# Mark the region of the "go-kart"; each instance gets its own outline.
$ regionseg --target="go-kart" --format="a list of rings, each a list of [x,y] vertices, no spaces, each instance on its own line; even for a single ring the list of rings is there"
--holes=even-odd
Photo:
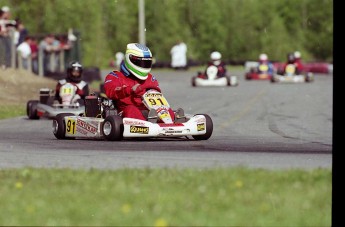
[[[85,97],[85,115],[81,116],[77,116],[71,113],[61,113],[57,115],[52,124],[54,136],[58,139],[74,139],[78,138],[99,139],[103,139],[111,141],[118,141],[125,138],[160,137],[186,137],[191,136],[196,140],[206,140],[211,137],[213,129],[213,123],[211,118],[206,114],[194,114],[196,115],[184,114],[182,107],[172,111],[175,118],[174,121],[169,111],[170,106],[162,93],[152,89],[150,89],[143,94],[142,99],[147,109],[142,112],[147,120],[142,120],[120,116],[122,112],[118,112],[112,100],[103,97],[89,96]]]
[[[39,100],[29,100],[26,107],[27,115],[29,119],[40,119],[41,117],[48,118],[53,118],[60,113],[69,113],[75,115],[82,115],[85,111],[85,107],[83,101],[77,97],[80,97],[76,95],[76,86],[70,83],[66,83],[61,87],[60,92],[60,96],[62,99],[62,104],[54,102],[53,90],[46,88],[40,88],[40,95]]]
[[[237,86],[238,82],[237,77],[233,75],[229,76],[227,75],[222,77],[218,77],[217,75],[218,71],[218,67],[212,65],[207,67],[206,72],[204,73],[199,72],[197,76],[193,76],[191,82],[193,87],[213,86]]]
[[[259,64],[259,62],[246,62],[245,67],[245,79],[248,80],[271,80],[272,76],[273,76],[272,73],[269,73],[269,68],[267,64]]]
[[[293,64],[288,64],[285,69],[285,73],[280,72],[280,74],[274,74],[270,81],[273,83],[301,83],[310,82],[314,81],[314,77],[313,73],[309,72],[302,74],[297,74],[296,71],[296,66]]]

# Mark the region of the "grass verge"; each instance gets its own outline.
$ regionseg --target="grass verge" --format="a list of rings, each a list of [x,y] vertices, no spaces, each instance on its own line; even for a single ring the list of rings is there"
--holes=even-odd
[[[304,170],[277,170],[273,171],[261,169],[233,168],[207,169],[198,170],[194,169],[142,169],[96,170],[46,169],[23,168],[0,170],[0,225],[13,226],[73,226],[77,225],[98,226],[331,226],[331,209],[332,175],[331,170],[326,169]]]

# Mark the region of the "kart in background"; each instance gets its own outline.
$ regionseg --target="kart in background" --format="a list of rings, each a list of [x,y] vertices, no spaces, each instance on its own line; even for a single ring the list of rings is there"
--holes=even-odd
[[[313,73],[309,72],[301,74],[296,74],[296,67],[294,64],[290,64],[286,66],[285,73],[280,72],[280,74],[274,74],[270,81],[273,83],[301,83],[310,82],[314,81],[314,77]]]
[[[218,68],[215,66],[211,65],[206,69],[206,73],[204,74],[199,72],[197,76],[193,76],[191,82],[193,87],[215,86],[238,86],[238,81],[237,77],[233,75],[229,76],[227,75],[223,77],[217,77]]]
[[[186,137],[190,136],[197,140],[206,140],[211,137],[213,129],[213,123],[211,118],[206,114],[184,114],[183,109],[179,108],[173,111],[176,119],[173,121],[169,111],[170,106],[162,93],[150,88],[142,97],[143,102],[147,108],[143,113],[147,120],[141,120],[127,117],[123,118],[116,108],[112,100],[103,97],[89,96],[85,97],[85,115],[81,116],[74,115],[73,113],[62,113],[57,115],[53,121],[53,133],[57,139],[74,139],[78,138],[99,139],[103,139],[111,141],[118,141],[127,138],[133,138],[154,137],[158,138],[177,137]]]
[[[76,86],[70,83],[66,83],[61,87],[60,92],[60,96],[62,99],[62,104],[54,102],[54,98],[53,90],[46,88],[40,88],[40,95],[39,100],[28,100],[26,108],[28,118],[31,119],[49,118],[53,118],[60,113],[69,113],[75,115],[82,115],[85,111],[85,107],[83,101],[80,99],[76,99]]]
[[[271,80],[273,74],[268,72],[268,68],[269,69],[267,64],[259,64],[259,62],[255,62],[253,61],[249,62],[249,61],[245,63],[245,79],[248,80]]]

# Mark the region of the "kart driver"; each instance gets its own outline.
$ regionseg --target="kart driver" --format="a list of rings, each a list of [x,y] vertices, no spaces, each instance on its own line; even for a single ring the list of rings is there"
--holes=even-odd
[[[268,60],[268,58],[267,54],[263,53],[259,55],[259,64],[257,68],[257,72],[260,74],[261,73],[266,73],[270,75],[273,75],[274,71],[274,67],[272,63]],[[266,70],[261,70],[264,69]]]
[[[207,68],[210,66],[216,66],[218,70],[217,75],[218,78],[226,76],[226,67],[225,62],[222,61],[222,56],[220,52],[216,51],[215,51],[211,53],[210,58],[211,59],[208,63]],[[205,79],[207,79],[206,69],[204,73],[199,72],[198,75],[198,77]]]
[[[302,62],[301,55],[302,54],[298,51],[295,51],[294,54],[295,59],[295,63],[297,67],[297,71],[300,72],[297,74],[300,74],[304,69]]]
[[[283,66],[283,70],[281,74],[284,75],[285,75],[287,67],[292,64],[295,66],[295,73],[296,75],[300,74],[303,70],[303,68],[302,64],[296,63],[296,61],[294,53],[288,53],[287,57],[287,61]]]
[[[147,109],[143,103],[141,97],[146,91],[148,89],[154,89],[161,92],[157,79],[150,73],[152,66],[152,54],[149,48],[144,45],[137,43],[128,43],[124,59],[121,64],[119,71],[115,70],[109,73],[105,78],[104,87],[105,93],[109,99],[113,100],[122,117],[128,117],[142,120],[146,120],[144,113]],[[170,108],[169,111],[174,121],[174,113]]]
[[[55,101],[58,101],[60,104],[63,103],[60,94],[61,87],[66,84],[69,83],[75,86],[76,91],[71,103],[75,103],[77,100],[82,99],[89,95],[89,88],[88,84],[84,81],[82,79],[83,67],[79,62],[75,61],[74,61],[69,64],[69,65],[67,69],[67,75],[66,79],[59,80],[56,86]]]

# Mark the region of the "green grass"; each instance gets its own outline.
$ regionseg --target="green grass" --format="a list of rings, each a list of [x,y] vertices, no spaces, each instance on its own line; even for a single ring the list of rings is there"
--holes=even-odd
[[[96,170],[44,169],[21,168],[17,169],[0,170],[0,225],[15,226],[74,226],[78,225],[91,226],[331,226],[331,207],[332,175],[331,170],[326,169],[304,170],[277,170],[273,171],[260,169],[232,168],[199,170],[195,169],[142,169]]]
[[[21,116],[26,116],[26,106],[17,104],[13,105],[5,105],[0,108],[0,120],[3,119],[16,117]]]

